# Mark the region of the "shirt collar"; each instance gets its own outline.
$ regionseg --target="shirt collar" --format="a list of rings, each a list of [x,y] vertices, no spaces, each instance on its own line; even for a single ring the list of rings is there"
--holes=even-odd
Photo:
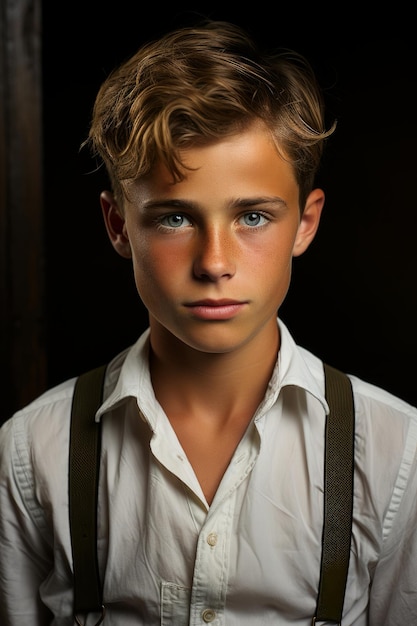
[[[133,397],[140,401],[141,406],[155,400],[152,387],[149,368],[149,341],[150,329],[148,328],[130,348],[110,362],[108,368],[108,383],[111,390],[96,414],[96,421],[98,421],[104,413],[115,408],[122,403],[128,398]],[[122,361],[121,365],[118,361]]]
[[[108,373],[108,385],[112,389],[96,414],[97,422],[105,412],[113,409],[130,397],[135,398],[142,412],[148,418],[151,428],[155,426],[156,420],[155,411],[156,399],[154,395],[150,377],[149,364],[149,327],[128,350],[109,364]],[[304,389],[319,400],[327,414],[328,406],[324,395],[323,362],[296,344],[287,327],[282,320],[278,320],[281,342],[277,362],[270,380],[262,406],[263,411],[268,409],[276,400],[281,389],[287,386],[297,386]],[[121,367],[118,362],[124,357]]]
[[[329,408],[325,398],[324,385],[324,379],[323,362],[317,357],[307,350],[301,347],[296,344],[286,325],[280,319],[278,320],[281,342],[277,362],[274,373],[271,379],[271,383],[279,389],[288,386],[296,386],[304,389],[318,400],[322,405],[327,415]],[[274,383],[274,377],[276,377],[276,382]]]

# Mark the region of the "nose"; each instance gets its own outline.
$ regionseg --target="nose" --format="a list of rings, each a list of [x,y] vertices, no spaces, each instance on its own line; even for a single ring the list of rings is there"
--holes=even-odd
[[[202,233],[196,242],[196,250],[193,268],[194,276],[200,280],[204,280],[214,282],[224,278],[230,278],[235,274],[236,268],[236,246],[230,233],[225,232],[219,228],[213,228]]]

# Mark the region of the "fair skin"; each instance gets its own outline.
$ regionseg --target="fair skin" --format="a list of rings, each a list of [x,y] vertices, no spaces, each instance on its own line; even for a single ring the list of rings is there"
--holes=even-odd
[[[257,123],[245,131],[207,146],[187,149],[183,154],[186,165],[191,167],[183,181],[173,184],[171,175],[159,164],[146,179],[135,181],[126,187],[128,198],[120,208],[110,192],[101,193],[101,205],[110,240],[118,253],[132,260],[137,290],[148,311],[151,333],[151,374],[156,396],[167,415],[201,484],[209,505],[235,449],[263,397],[276,360],[280,341],[276,318],[290,283],[292,259],[305,251],[313,240],[319,224],[324,198],[323,190],[314,189],[309,195],[302,215],[298,203],[298,187],[290,164],[281,158],[264,127]]]

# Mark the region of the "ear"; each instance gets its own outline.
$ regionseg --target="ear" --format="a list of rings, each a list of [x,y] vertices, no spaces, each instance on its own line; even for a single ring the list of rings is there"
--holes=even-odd
[[[302,214],[295,241],[293,251],[293,256],[299,256],[305,252],[315,237],[320,221],[322,210],[324,205],[325,197],[324,191],[318,188],[310,192],[307,198],[304,210]]]
[[[119,206],[113,194],[109,191],[103,191],[100,195],[100,202],[107,233],[114,248],[123,258],[131,258],[132,255],[123,211]]]

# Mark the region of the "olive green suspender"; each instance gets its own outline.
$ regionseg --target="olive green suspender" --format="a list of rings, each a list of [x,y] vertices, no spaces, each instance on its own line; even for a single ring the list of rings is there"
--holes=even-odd
[[[324,509],[321,567],[316,613],[312,620],[312,626],[321,621],[329,621],[341,625],[341,620],[349,561],[352,525],[354,440],[354,404],[350,380],[346,375],[324,363],[326,395],[330,410],[326,423],[325,458]],[[74,392],[71,423],[69,463],[69,512],[73,559],[74,583],[74,618],[76,623],[83,626],[80,615],[96,611],[99,616],[96,626],[102,622],[105,614],[97,558],[97,510],[100,445],[100,423],[95,421],[94,417],[101,400],[106,366],[101,366],[78,377]]]

